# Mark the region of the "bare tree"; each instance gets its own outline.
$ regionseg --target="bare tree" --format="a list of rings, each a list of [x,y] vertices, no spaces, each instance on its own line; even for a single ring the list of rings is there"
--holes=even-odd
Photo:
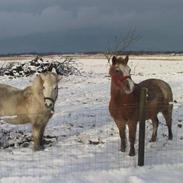
[[[134,43],[139,40],[139,35],[137,35],[136,30],[137,29],[130,29],[124,37],[123,36],[117,37],[119,36],[115,36],[114,42],[111,46],[111,43],[108,43],[108,46],[105,53],[104,54],[104,55],[108,61],[109,64],[110,62],[110,61],[113,55],[118,55],[122,53]]]

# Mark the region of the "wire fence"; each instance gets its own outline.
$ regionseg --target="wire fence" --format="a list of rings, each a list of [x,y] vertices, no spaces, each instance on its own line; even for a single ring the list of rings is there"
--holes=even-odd
[[[173,140],[168,140],[168,129],[166,125],[164,117],[160,113],[158,116],[160,122],[159,125],[157,138],[157,142],[155,143],[149,143],[152,131],[152,126],[151,121],[147,121],[146,124],[146,136],[145,141],[146,139],[145,148],[146,146],[145,153],[145,164],[147,165],[162,164],[173,164],[182,163],[183,161],[183,117],[182,119],[183,112],[182,114],[183,108],[183,103],[179,102],[174,104],[174,106],[172,120]]]
[[[137,162],[138,158],[137,154],[138,150],[138,129],[136,136],[136,142],[135,146],[136,150],[136,156],[132,157],[128,157],[129,143],[125,153],[120,152],[120,139],[118,130],[106,107],[103,106],[97,109],[86,109],[78,111],[72,111],[61,114],[57,111],[52,120],[49,122],[45,132],[45,147],[44,151],[32,152],[31,129],[31,125],[20,126],[16,126],[1,122],[0,139],[1,148],[0,165],[0,175],[4,177],[15,176],[57,176],[63,174],[70,174],[78,172],[115,169],[134,167],[137,167]],[[159,113],[158,117],[160,122],[159,125],[157,138],[157,142],[153,143],[149,142],[152,132],[152,125],[150,120],[146,121],[145,150],[145,165],[166,164],[175,164],[183,162],[183,103],[179,102],[174,103],[172,128],[173,130],[173,141],[168,140],[168,130],[163,116]],[[1,146],[6,140],[10,145],[5,148]],[[127,131],[127,143],[128,141],[128,129]],[[18,143],[23,141],[26,143]],[[6,138],[7,135],[10,138]]]

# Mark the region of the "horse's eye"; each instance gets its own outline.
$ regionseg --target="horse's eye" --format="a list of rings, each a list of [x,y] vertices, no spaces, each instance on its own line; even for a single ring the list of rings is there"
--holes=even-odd
[[[44,89],[45,89],[44,85],[43,88]]]

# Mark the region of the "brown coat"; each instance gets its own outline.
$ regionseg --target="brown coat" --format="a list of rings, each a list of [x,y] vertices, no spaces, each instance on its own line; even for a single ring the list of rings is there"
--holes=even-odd
[[[173,106],[171,103],[173,100],[173,96],[172,91],[169,85],[165,82],[161,80],[157,79],[149,79],[142,82],[138,84],[134,84],[133,90],[130,94],[126,94],[123,89],[116,85],[115,79],[113,76],[115,72],[116,63],[121,64],[125,67],[128,61],[124,61],[121,57],[120,59],[115,58],[115,61],[111,67],[109,72],[111,76],[111,98],[109,104],[109,109],[110,113],[114,120],[119,130],[120,135],[121,139],[121,151],[125,152],[126,146],[126,136],[125,132],[126,126],[128,124],[129,130],[130,150],[129,155],[134,157],[135,153],[134,145],[136,136],[136,131],[137,123],[139,119],[139,113],[140,91],[142,87],[148,88],[148,93],[146,111],[147,111],[146,115],[146,119],[151,119],[153,123],[153,131],[151,141],[156,141],[157,134],[158,122],[157,113],[162,112],[165,118],[168,128],[169,135],[169,139],[173,138],[171,126],[172,126],[172,110]],[[121,82],[121,86],[125,85],[124,81],[125,82],[129,82],[126,80]],[[131,79],[131,76],[127,77]],[[125,84],[128,86],[128,83]]]

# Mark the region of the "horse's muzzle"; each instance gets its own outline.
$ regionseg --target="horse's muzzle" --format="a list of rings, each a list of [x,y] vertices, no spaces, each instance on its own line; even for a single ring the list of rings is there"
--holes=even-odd
[[[45,106],[49,109],[54,112],[54,104],[55,102],[52,98],[48,97],[44,97]]]

